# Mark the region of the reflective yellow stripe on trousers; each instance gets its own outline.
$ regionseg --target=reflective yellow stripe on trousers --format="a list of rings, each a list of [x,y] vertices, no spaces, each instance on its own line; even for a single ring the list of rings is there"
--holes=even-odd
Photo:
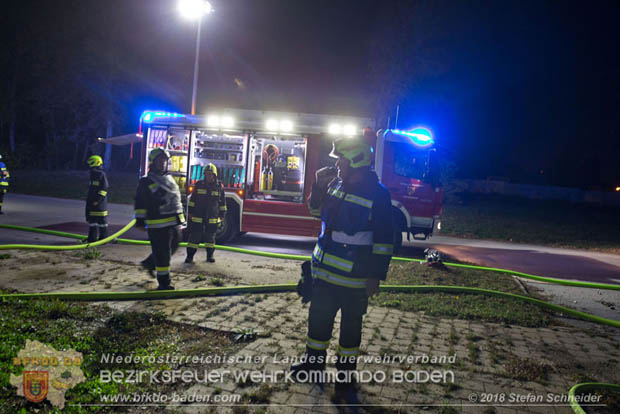
[[[324,269],[313,266],[312,269],[312,273],[313,277],[324,280],[329,283],[344,287],[355,288],[366,288],[366,279],[352,278],[347,277],[335,274]]]
[[[309,348],[316,350],[322,351],[327,349],[329,344],[329,340],[325,341],[321,341],[311,338],[308,335],[307,339],[306,344]]]

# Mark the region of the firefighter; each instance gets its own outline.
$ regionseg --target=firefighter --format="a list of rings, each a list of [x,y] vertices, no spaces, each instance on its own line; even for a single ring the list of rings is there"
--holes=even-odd
[[[107,205],[107,193],[109,186],[106,174],[102,168],[103,161],[99,155],[93,155],[88,158],[87,163],[90,168],[90,178],[86,202],[86,220],[89,226],[88,239],[86,240],[90,243],[106,238],[108,233],[107,214],[108,216]]]
[[[345,398],[354,390],[353,383],[348,376],[356,369],[356,360],[361,342],[362,320],[367,308],[369,297],[378,294],[380,281],[385,280],[393,249],[391,199],[388,190],[380,183],[376,174],[371,169],[371,147],[363,141],[349,138],[335,141],[330,156],[337,159],[336,169],[327,167],[317,171],[308,204],[311,214],[322,220],[322,229],[312,256],[311,272],[314,281],[309,312],[306,352],[302,363],[291,367],[294,376],[301,372],[324,371],[326,355],[336,314],[340,309],[341,317],[338,351],[336,393]]]
[[[188,213],[190,217],[190,232],[185,263],[191,263],[201,241],[205,243],[207,255],[207,262],[215,262],[214,256],[215,246],[215,236],[218,228],[222,225],[222,221],[227,211],[225,196],[222,183],[218,179],[216,166],[211,163],[206,166],[203,180],[197,183],[196,187],[188,203]]]
[[[6,167],[5,163],[2,160],[2,156],[0,153],[0,214],[4,214],[2,211],[3,202],[5,193],[8,191],[10,174]]]
[[[143,266],[150,270],[155,270],[158,283],[158,290],[173,290],[174,286],[170,285],[170,266],[171,258],[178,246],[180,237],[181,228],[185,223],[179,187],[172,177],[168,172],[168,162],[171,156],[167,151],[161,148],[155,148],[149,154],[149,171],[147,176],[141,178],[138,185],[135,198],[135,208],[136,228],[147,230],[152,250],[152,254],[142,262]]]

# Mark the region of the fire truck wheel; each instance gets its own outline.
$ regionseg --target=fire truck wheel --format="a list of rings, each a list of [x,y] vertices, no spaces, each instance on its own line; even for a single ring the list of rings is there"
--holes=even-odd
[[[221,227],[216,234],[216,243],[225,243],[230,241],[236,238],[239,234],[239,225],[238,220],[235,214],[232,214],[232,211],[229,210],[226,215]]]

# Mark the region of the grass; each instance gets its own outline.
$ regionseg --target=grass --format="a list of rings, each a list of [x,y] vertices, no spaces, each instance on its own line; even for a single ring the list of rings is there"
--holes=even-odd
[[[164,362],[126,363],[106,362],[101,360],[102,354],[107,353],[120,355],[151,356],[156,357],[170,355],[202,355],[226,353],[234,353],[238,348],[231,340],[230,335],[167,321],[161,313],[117,312],[106,306],[89,306],[84,304],[56,301],[34,300],[30,301],[9,300],[0,302],[0,365],[0,389],[1,413],[61,413],[47,401],[37,404],[29,403],[25,398],[17,396],[15,387],[9,384],[10,373],[19,375],[24,367],[13,365],[13,359],[24,346],[27,339],[37,340],[58,350],[73,349],[83,354],[84,359],[80,368],[86,377],[86,381],[67,391],[66,398],[68,404],[99,404],[101,394],[111,395],[150,392],[172,393],[175,384],[124,383],[102,382],[99,377],[101,370],[121,370],[194,369],[199,372],[205,369],[214,369],[217,365],[184,363],[182,367]],[[134,407],[81,407],[66,405],[63,412],[75,414],[92,413],[133,412]]]
[[[526,198],[484,195],[469,195],[462,204],[445,204],[443,208],[442,221],[442,235],[478,239],[489,239],[567,248],[590,249],[620,254],[620,207],[604,206],[595,204],[573,203],[567,201],[531,200]]]
[[[527,358],[522,358],[512,355],[504,365],[504,369],[509,377],[521,381],[533,381],[538,382],[548,380],[548,374],[550,370],[550,366],[541,361],[534,360]]]
[[[89,170],[56,170],[52,171],[42,170],[16,170],[11,172],[10,192],[71,199],[86,199],[89,179]],[[110,185],[108,192],[108,201],[112,203],[133,204],[135,193],[139,178],[138,173],[110,172],[106,174]]]
[[[553,320],[551,315],[534,305],[514,299],[494,297],[478,294],[418,293],[382,293],[370,301],[371,305],[396,308],[405,311],[422,311],[432,316],[451,317],[461,319],[473,319],[532,327],[548,326]],[[414,262],[393,262],[390,266],[387,279],[387,284],[402,285],[447,285],[464,286],[495,290],[523,295],[518,284],[507,274],[469,269],[431,266]]]
[[[79,250],[77,251],[74,256],[79,258],[85,261],[88,260],[96,260],[100,258],[101,257],[101,253],[97,248],[93,247],[90,247],[85,249]]]

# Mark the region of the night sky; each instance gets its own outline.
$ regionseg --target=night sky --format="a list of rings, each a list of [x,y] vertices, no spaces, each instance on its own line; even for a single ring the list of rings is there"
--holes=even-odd
[[[444,156],[456,164],[458,176],[467,178],[506,177],[515,182],[577,186],[594,189],[609,189],[620,184],[620,68],[618,52],[619,5],[612,1],[398,1],[212,0],[215,11],[203,21],[197,113],[211,106],[371,116],[383,127],[389,116],[393,127],[396,104],[400,106],[398,128],[423,124],[432,128]],[[157,109],[190,112],[196,25],[179,17],[174,0],[60,0],[56,1],[22,1],[4,13],[2,59],[3,83],[0,145],[6,149],[10,81],[17,84],[18,125],[25,140],[39,140],[42,126],[30,120],[41,103],[64,94],[60,78],[73,90],[109,97],[121,114],[115,124],[115,134],[134,132],[142,109]],[[14,65],[16,54],[21,65],[16,73]]]

